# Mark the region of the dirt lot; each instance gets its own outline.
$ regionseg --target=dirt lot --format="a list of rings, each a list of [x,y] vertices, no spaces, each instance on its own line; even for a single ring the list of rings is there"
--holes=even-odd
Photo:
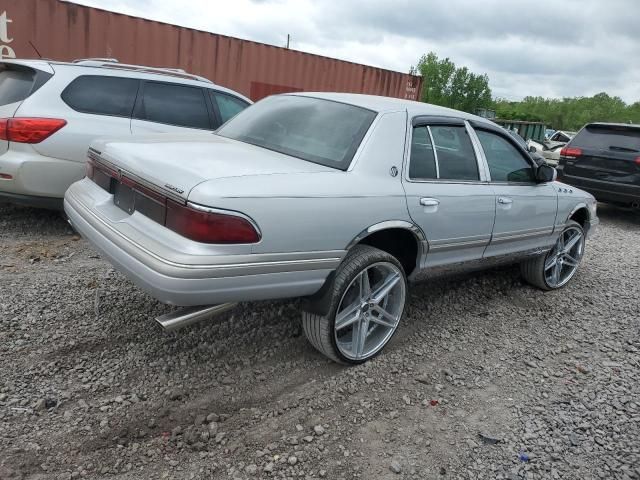
[[[300,332],[296,301],[243,304],[219,320],[170,334],[162,332],[151,318],[169,310],[138,290],[100,258],[56,214],[0,204],[0,479],[113,478],[447,478],[640,478],[640,215],[603,206],[600,211],[603,224],[588,244],[586,258],[576,278],[563,290],[545,294],[522,283],[514,267],[414,287],[408,316],[384,354],[365,365],[350,369],[332,364],[311,349]]]

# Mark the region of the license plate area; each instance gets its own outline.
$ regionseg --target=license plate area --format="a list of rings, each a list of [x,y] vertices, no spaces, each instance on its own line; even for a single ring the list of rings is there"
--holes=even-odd
[[[114,204],[127,213],[132,214],[135,210],[135,191],[130,187],[120,182],[113,179],[114,183]]]
[[[115,205],[122,210],[130,214],[138,212],[156,222],[161,224],[165,224],[166,207],[164,202],[145,194],[130,186],[115,179],[112,179],[113,200]]]

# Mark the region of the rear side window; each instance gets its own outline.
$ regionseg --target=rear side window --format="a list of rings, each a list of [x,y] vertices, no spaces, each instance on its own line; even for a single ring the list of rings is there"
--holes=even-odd
[[[145,82],[139,113],[135,114],[137,118],[154,122],[190,128],[211,129],[207,105],[202,88],[158,82]]]
[[[571,142],[571,146],[604,150],[636,153],[640,151],[640,128],[635,128],[623,126],[595,125],[588,125],[581,130]]]
[[[76,111],[94,114],[126,117],[130,117],[135,102],[139,81],[134,79],[117,77],[88,75],[78,77],[67,86],[61,95],[64,102]]]
[[[411,150],[409,164],[409,178],[418,180],[423,179],[437,179],[437,172],[435,156],[429,132],[427,126],[414,127],[411,145]]]
[[[487,160],[492,181],[503,182],[534,182],[534,174],[532,166],[512,144],[504,138],[496,134],[480,130],[476,131]]]
[[[211,96],[212,102],[216,102],[221,117],[222,123],[224,123],[241,111],[248,107],[248,103],[230,95],[210,90],[209,92]]]
[[[34,92],[52,76],[50,74],[30,68],[17,65],[0,64],[0,106],[6,105],[24,100]]]
[[[438,178],[444,180],[479,180],[479,175],[477,162],[471,141],[465,127],[461,126],[438,126],[429,126],[434,143],[438,168]]]

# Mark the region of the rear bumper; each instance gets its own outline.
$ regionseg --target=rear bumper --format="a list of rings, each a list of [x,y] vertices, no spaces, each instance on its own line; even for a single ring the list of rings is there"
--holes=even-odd
[[[57,200],[57,208],[62,208],[62,201],[65,191],[71,184],[84,176],[84,163],[43,156],[34,151],[29,151],[27,146],[24,151],[10,149],[0,156],[0,173],[10,175],[10,179],[0,179],[0,196],[17,203],[24,203],[34,206],[42,206],[46,208],[54,208]]]
[[[640,202],[640,186],[589,179],[566,175],[562,169],[558,169],[558,180],[577,187],[590,193],[598,200],[604,202],[614,202],[627,203]]]
[[[96,209],[84,203],[88,190],[99,188],[86,179],[71,186],[65,195],[64,208],[74,228],[98,250],[119,270],[137,285],[161,302],[183,306],[191,306],[221,303],[295,297],[311,295],[320,289],[330,272],[338,266],[345,252],[338,251],[316,252],[299,252],[287,254],[220,255],[208,263],[197,263],[199,259],[194,254],[192,263],[184,263],[185,255],[180,263],[176,259],[164,258],[123,234],[118,228],[118,222],[112,222]]]

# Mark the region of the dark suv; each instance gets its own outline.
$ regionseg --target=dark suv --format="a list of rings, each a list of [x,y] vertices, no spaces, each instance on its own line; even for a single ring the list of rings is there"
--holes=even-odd
[[[572,140],[561,150],[558,171],[558,179],[587,191],[594,195],[600,201],[639,208],[640,204],[640,125],[607,123],[591,123],[582,128]]]

